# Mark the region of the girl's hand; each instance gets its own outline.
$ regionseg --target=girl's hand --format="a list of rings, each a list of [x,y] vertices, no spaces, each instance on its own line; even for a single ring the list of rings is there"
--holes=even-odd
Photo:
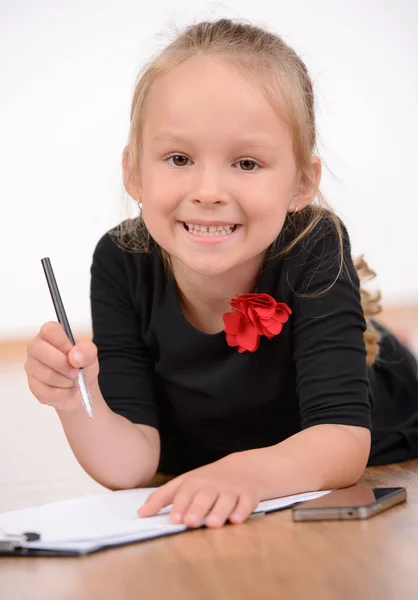
[[[222,527],[228,519],[232,523],[240,523],[246,520],[260,502],[260,495],[257,489],[257,485],[243,463],[243,458],[238,454],[232,454],[222,459],[179,476],[165,484],[150,495],[148,499],[138,511],[139,517],[146,517],[156,515],[160,509],[172,503],[171,519],[175,524],[183,523],[189,527],[200,527],[203,521],[207,527]]]
[[[97,381],[99,370],[96,345],[92,342],[79,343],[73,346],[61,324],[57,322],[46,322],[34,339],[29,342],[27,349],[27,359],[24,365],[30,390],[40,403],[55,407],[59,411],[69,411],[82,408],[76,380],[80,366],[84,371],[85,382],[88,386]],[[81,354],[81,359],[78,358],[77,354]]]

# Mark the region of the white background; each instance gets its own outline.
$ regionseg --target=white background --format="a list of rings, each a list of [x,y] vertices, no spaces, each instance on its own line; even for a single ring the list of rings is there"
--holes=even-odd
[[[268,0],[222,2],[117,0],[73,0],[67,3],[50,0],[0,0],[0,339],[34,336],[43,322],[56,319],[40,260],[49,255],[74,332],[90,330],[89,288],[91,256],[97,241],[105,231],[129,215],[124,204],[130,200],[122,188],[121,155],[128,136],[130,105],[137,73],[144,60],[171,40],[171,24],[182,26],[199,19],[223,16],[246,19],[269,26],[292,46],[306,62],[315,84],[320,153],[325,163],[322,188],[331,204],[346,223],[352,240],[353,254],[363,253],[378,275],[376,282],[387,301],[418,302],[418,283],[416,263],[418,255],[418,201],[415,188],[418,128],[418,35],[418,4],[410,0],[315,0]]]

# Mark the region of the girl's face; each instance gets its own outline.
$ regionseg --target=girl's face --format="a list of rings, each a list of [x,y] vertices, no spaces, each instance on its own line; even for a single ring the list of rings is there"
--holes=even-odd
[[[288,211],[304,207],[294,198],[296,189],[296,169],[290,132],[263,95],[225,61],[199,57],[188,61],[152,85],[147,100],[142,135],[140,191],[144,221],[152,237],[171,257],[174,267],[178,260],[188,269],[202,275],[221,275],[245,264],[260,263],[264,251],[275,239],[281,230]]]

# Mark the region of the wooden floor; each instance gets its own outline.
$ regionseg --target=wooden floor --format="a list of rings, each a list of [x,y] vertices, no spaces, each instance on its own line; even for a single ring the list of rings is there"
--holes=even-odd
[[[0,558],[0,596],[2,600],[136,600],[141,597],[150,600],[311,600],[416,600],[418,596],[418,460],[402,464],[367,469],[362,481],[374,487],[399,486],[407,487],[408,501],[366,521],[294,523],[288,510],[261,516],[239,525],[227,525],[218,530],[201,529],[100,552],[89,556],[72,558]]]

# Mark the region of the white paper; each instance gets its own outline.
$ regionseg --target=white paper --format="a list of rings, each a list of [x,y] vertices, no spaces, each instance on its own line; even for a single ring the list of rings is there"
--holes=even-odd
[[[41,541],[25,543],[25,547],[32,548],[58,550],[70,550],[82,552],[90,552],[96,549],[120,543],[127,543],[180,532],[188,528],[184,525],[172,523],[169,515],[172,505],[165,507],[155,516],[144,518],[138,516],[137,511],[145,502],[150,494],[157,488],[143,488],[108,492],[54,503],[38,507],[8,512],[0,514],[0,527],[5,533],[18,535],[27,532],[35,532],[41,535]],[[314,499],[330,492],[322,491],[294,495],[260,502],[253,513],[267,512],[291,506],[296,503]]]
[[[315,499],[327,494],[333,490],[326,490],[328,491],[310,492],[288,496],[265,501],[262,501],[253,512],[270,512],[284,508],[292,506],[300,502],[304,502]]]

